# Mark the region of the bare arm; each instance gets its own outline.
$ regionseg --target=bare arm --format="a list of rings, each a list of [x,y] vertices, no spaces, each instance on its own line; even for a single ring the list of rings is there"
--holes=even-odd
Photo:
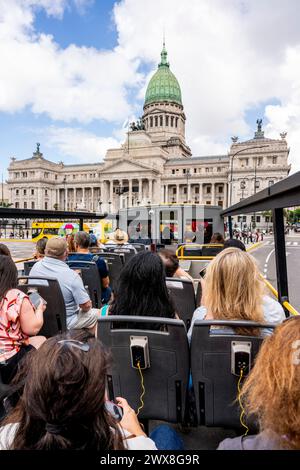
[[[27,298],[24,298],[21,308],[20,313],[20,323],[21,329],[25,335],[32,336],[36,335],[40,330],[43,325],[44,320],[43,319],[43,313],[46,307],[43,303],[40,304],[36,310],[35,310],[30,302]]]
[[[108,276],[106,277],[101,279],[101,284],[103,288],[105,288],[109,287],[109,278]]]

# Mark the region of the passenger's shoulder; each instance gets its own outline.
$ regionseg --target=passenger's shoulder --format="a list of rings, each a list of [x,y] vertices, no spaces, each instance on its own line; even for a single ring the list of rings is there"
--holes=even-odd
[[[264,315],[270,318],[265,318],[266,320],[271,321],[281,320],[282,322],[285,318],[285,316],[283,308],[280,303],[276,300],[267,295],[263,296],[263,303]]]
[[[6,425],[1,427],[0,428],[0,450],[8,450],[12,444],[15,435],[19,426],[19,423],[10,423]]]

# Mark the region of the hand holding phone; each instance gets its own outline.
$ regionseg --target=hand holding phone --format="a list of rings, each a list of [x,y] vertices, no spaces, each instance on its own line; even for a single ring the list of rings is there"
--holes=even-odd
[[[117,422],[119,422],[122,420],[123,414],[123,409],[115,403],[112,401],[107,400],[106,402],[105,400],[105,406],[106,410],[110,413]]]
[[[29,293],[29,298],[31,303],[35,310],[41,305],[46,306],[47,302],[42,298],[38,292],[37,292],[34,291]]]
[[[132,434],[136,436],[142,436],[140,435],[146,436],[146,435],[140,425],[136,412],[131,408],[126,399],[125,399],[121,397],[116,397],[117,402],[120,407],[122,407],[123,411],[123,416],[121,422],[120,420],[120,425],[121,425],[123,429],[125,429]]]

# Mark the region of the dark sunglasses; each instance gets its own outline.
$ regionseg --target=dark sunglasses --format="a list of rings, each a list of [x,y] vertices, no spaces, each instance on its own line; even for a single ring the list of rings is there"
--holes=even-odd
[[[57,344],[67,345],[68,346],[77,348],[85,352],[88,352],[90,349],[90,347],[88,343],[84,343],[77,340],[67,339],[65,340],[59,340]]]

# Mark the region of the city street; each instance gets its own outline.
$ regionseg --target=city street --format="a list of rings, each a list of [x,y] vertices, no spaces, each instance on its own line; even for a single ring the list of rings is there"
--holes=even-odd
[[[286,236],[286,249],[289,287],[289,295],[290,303],[298,310],[300,310],[300,291],[299,286],[300,262],[300,234],[291,232],[291,234]],[[272,285],[277,289],[276,277],[275,254],[274,237],[266,237],[262,245],[250,252],[258,262],[261,272]]]

